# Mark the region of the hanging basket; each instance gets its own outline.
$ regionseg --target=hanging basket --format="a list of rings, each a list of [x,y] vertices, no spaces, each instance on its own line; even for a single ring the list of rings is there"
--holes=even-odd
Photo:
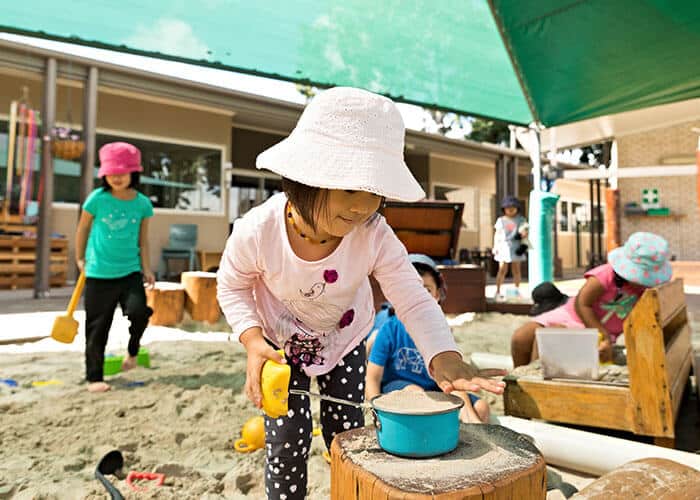
[[[52,155],[56,158],[68,160],[74,160],[80,158],[85,149],[85,142],[81,139],[79,134],[67,128],[58,127],[53,130],[52,136],[51,149]]]

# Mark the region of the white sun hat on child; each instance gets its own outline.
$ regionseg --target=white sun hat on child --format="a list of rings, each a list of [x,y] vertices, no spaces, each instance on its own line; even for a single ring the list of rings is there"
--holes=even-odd
[[[385,97],[360,89],[344,87],[336,87],[318,94],[305,109],[290,136],[257,156],[256,166],[260,169],[267,169],[293,181],[320,188],[365,191],[396,200],[412,202],[425,198],[425,193],[413,176],[404,161],[404,142],[405,128],[401,115],[393,101]]]

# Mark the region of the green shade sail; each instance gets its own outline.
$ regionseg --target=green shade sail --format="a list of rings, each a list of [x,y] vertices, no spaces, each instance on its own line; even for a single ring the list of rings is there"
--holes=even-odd
[[[136,52],[266,76],[327,86],[341,85],[362,87],[402,101],[496,118],[523,124],[529,123],[532,118],[486,2],[454,0],[299,0],[289,1],[205,0],[174,1],[170,0],[73,0],[68,3],[39,0],[23,2],[9,2],[0,13],[0,30],[45,37],[106,48]]]
[[[537,120],[548,126],[700,96],[700,0],[692,0],[381,0],[297,0],[291,1],[203,0],[74,0],[68,3],[31,0],[7,3],[0,13],[0,30],[149,55],[322,86],[351,85],[382,93],[398,100],[521,124]]]
[[[535,1],[509,0],[490,0],[493,11],[538,121],[549,126],[610,114],[700,97],[700,0],[539,0]]]

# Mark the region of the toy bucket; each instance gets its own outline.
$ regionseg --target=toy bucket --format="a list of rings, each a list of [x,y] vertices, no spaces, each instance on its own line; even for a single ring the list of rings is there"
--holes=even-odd
[[[436,456],[451,452],[456,448],[459,440],[459,413],[464,403],[458,396],[439,393],[442,398],[448,398],[453,404],[449,409],[426,411],[414,410],[408,405],[404,408],[391,411],[377,407],[376,400],[382,396],[376,396],[371,401],[379,445],[385,451],[392,454],[405,457],[423,458]]]

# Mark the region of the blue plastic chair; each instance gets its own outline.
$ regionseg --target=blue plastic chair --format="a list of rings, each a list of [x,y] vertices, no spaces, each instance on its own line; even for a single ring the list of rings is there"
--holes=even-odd
[[[168,279],[170,275],[169,270],[169,260],[186,260],[188,263],[188,271],[196,270],[198,265],[198,259],[196,250],[198,235],[198,227],[194,224],[171,224],[169,232],[169,245],[161,249],[161,259],[159,273],[159,278],[164,279]]]

